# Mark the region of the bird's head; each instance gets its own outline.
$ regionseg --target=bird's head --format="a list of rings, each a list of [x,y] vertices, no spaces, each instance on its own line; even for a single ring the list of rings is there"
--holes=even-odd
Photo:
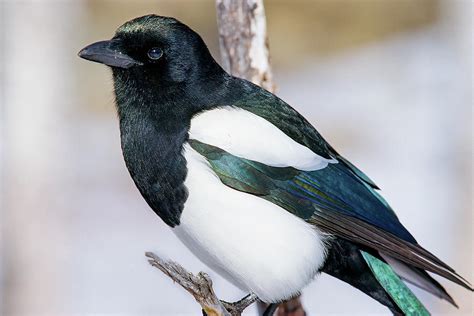
[[[92,61],[104,64],[112,68],[115,80],[129,81],[138,81],[142,84],[167,85],[179,83],[204,77],[208,73],[220,68],[210,54],[205,44],[199,35],[184,24],[173,18],[154,15],[146,15],[127,22],[118,28],[113,39],[94,43],[86,47],[79,52],[79,57]]]

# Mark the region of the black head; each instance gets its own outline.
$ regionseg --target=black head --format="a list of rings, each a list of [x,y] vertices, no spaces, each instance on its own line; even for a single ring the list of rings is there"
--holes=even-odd
[[[110,40],[98,42],[88,46],[79,52],[79,56],[85,59],[105,64],[112,68],[115,77],[124,77],[127,81],[131,79],[142,80],[152,84],[168,84],[179,83],[199,79],[220,68],[210,54],[205,44],[199,35],[187,26],[173,18],[154,15],[147,15],[127,22],[118,28],[114,37]]]

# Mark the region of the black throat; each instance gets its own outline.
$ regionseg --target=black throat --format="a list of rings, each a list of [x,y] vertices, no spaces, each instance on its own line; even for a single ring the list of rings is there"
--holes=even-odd
[[[210,76],[205,76],[206,81],[194,80],[179,83],[159,82],[137,78],[133,73],[114,69],[114,81],[116,100],[120,122],[121,144],[126,165],[136,185],[148,204],[159,217],[168,225],[172,227],[179,225],[182,211],[188,194],[184,184],[187,172],[185,159],[182,153],[184,143],[187,141],[191,118],[198,113],[222,104],[228,84],[234,79],[227,75],[220,67]]]

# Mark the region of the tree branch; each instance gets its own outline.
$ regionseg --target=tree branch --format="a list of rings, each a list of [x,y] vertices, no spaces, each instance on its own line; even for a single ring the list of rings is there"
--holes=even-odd
[[[146,252],[145,256],[149,258],[148,262],[154,267],[160,270],[183,288],[194,297],[196,301],[200,304],[203,311],[209,316],[240,316],[245,308],[246,308],[257,300],[257,297],[253,294],[248,295],[238,302],[231,303],[220,301],[213,290],[212,281],[206,273],[199,272],[197,276],[189,272],[179,264],[173,261],[164,260],[152,252]]]
[[[273,77],[271,71],[266,26],[265,13],[263,4],[263,0],[245,0],[241,1],[229,0],[216,0],[217,17],[221,58],[224,69],[234,76],[241,77],[261,86],[270,91],[274,91]]]

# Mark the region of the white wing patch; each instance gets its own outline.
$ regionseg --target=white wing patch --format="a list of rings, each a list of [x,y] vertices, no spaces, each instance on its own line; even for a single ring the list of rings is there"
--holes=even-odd
[[[316,154],[308,148],[294,141],[274,125],[263,118],[248,111],[241,109],[228,106],[207,111],[195,116],[191,121],[190,138],[218,147],[236,156],[260,162],[270,166],[279,167],[286,167],[290,166],[305,171],[318,170],[324,168],[330,163],[337,162],[336,160],[326,159]]]

